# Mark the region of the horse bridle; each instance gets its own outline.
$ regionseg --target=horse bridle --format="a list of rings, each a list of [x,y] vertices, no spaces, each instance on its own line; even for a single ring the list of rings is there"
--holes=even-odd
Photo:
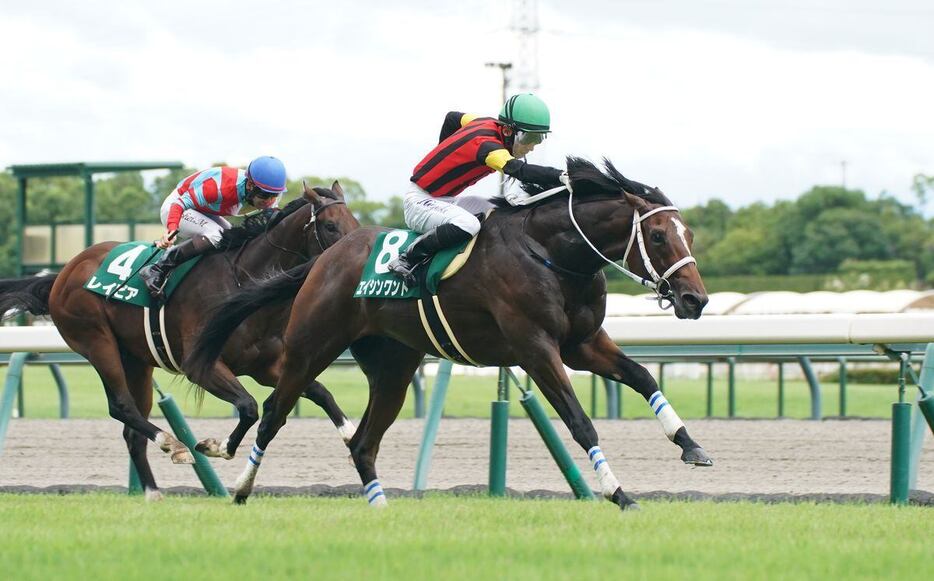
[[[686,248],[689,254],[673,264],[660,276],[652,264],[647,251],[641,226],[641,222],[653,215],[666,211],[678,211],[677,206],[662,206],[640,215],[638,209],[634,209],[632,224],[632,230],[621,262],[625,265],[635,240],[639,249],[644,266],[652,280],[647,279],[632,272],[604,255],[595,246],[586,236],[574,217],[573,208],[573,191],[572,187],[567,187],[568,193],[568,210],[571,221],[577,231],[590,248],[601,258],[610,265],[637,283],[654,291],[660,308],[664,310],[673,307],[673,292],[668,278],[678,270],[688,264],[696,263],[696,259],[690,254],[690,249]],[[668,301],[667,307],[663,301]]]
[[[307,232],[308,228],[314,226],[314,233],[316,241],[323,252],[327,248],[323,243],[319,234],[317,224],[318,224],[317,217],[320,212],[331,206],[345,204],[343,200],[332,200],[316,208],[312,205],[313,209],[308,220],[304,225],[302,230],[303,234]],[[268,223],[263,235],[266,242],[274,248],[286,253],[295,255],[306,261],[311,258],[303,252],[299,252],[278,245],[269,239],[270,224]],[[233,272],[236,283],[240,288],[241,284],[237,273],[238,269],[237,262],[248,244],[244,244],[237,253],[234,259],[230,264]]]
[[[328,248],[323,243],[319,234],[318,223],[317,217],[319,213],[332,206],[337,205],[345,205],[345,202],[341,200],[331,200],[314,209],[311,213],[308,221],[303,227],[302,232],[306,233],[309,228],[313,227],[315,238],[322,252]],[[304,260],[311,259],[303,252],[299,252],[283,247],[277,245],[268,238],[269,229],[267,228],[264,234],[267,243],[281,251],[299,256]]]

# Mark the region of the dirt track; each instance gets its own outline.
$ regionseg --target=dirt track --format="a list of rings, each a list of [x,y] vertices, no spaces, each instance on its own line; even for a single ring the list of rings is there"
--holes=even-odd
[[[716,461],[714,468],[689,468],[678,461],[678,449],[665,438],[658,424],[652,420],[600,421],[594,422],[611,466],[627,490],[635,493],[695,491],[710,494],[887,494],[889,481],[890,425],[887,420],[813,421],[797,420],[689,420],[688,429]],[[112,420],[22,420],[12,421],[5,449],[0,457],[0,489],[69,485],[126,486],[128,461],[119,423]],[[257,481],[258,492],[264,487],[324,485],[359,485],[356,473],[348,462],[346,450],[329,421],[313,419],[290,420],[268,451]],[[447,489],[460,485],[486,485],[489,447],[489,422],[477,419],[447,419],[442,421],[429,479],[429,489]],[[510,423],[507,486],[518,491],[543,490],[568,491],[564,480],[528,419],[514,419]],[[381,480],[386,488],[411,489],[423,420],[400,420],[390,430],[383,441],[378,466]],[[198,486],[197,478],[189,467],[174,465],[151,445],[149,455],[160,487]],[[241,469],[255,432],[247,437],[236,460],[213,462],[225,484],[230,487]],[[192,420],[192,430],[200,437],[223,437],[233,426],[233,420]],[[917,484],[920,490],[934,491],[934,448],[928,439]],[[591,485],[598,486],[583,452],[572,442],[563,425],[556,426]]]

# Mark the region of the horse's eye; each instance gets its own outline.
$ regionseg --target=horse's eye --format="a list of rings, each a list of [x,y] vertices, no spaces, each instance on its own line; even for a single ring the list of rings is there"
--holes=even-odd
[[[337,232],[338,230],[337,226],[335,223],[331,222],[326,222],[325,225],[325,229],[329,232]]]
[[[653,231],[650,236],[652,244],[660,245],[665,242],[665,237],[662,232],[657,231]]]

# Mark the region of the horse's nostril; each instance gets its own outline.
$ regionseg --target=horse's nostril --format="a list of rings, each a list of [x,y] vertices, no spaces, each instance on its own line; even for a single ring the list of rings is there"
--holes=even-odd
[[[693,293],[683,293],[681,296],[683,303],[688,307],[692,309],[699,309],[706,305],[707,300],[705,296],[703,299],[697,295]]]

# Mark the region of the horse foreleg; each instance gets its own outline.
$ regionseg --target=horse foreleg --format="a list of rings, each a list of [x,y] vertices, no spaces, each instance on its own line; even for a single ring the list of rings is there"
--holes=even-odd
[[[233,405],[237,409],[239,418],[236,426],[229,436],[222,441],[212,438],[204,439],[196,445],[196,450],[210,457],[218,457],[226,459],[232,459],[243,438],[251,427],[259,420],[258,407],[256,402],[226,365],[218,361],[214,367],[214,371],[204,382],[202,387],[216,397]]]
[[[602,329],[591,341],[578,345],[571,349],[566,349],[563,355],[564,362],[573,369],[586,370],[606,378],[624,383],[643,396],[661,425],[664,432],[668,438],[682,449],[681,459],[687,464],[699,466],[712,466],[713,462],[702,447],[691,438],[684,423],[675,410],[673,406],[661,392],[655,380],[645,368],[626,356]]]
[[[624,492],[619,481],[613,473],[599,445],[597,432],[579,402],[564,368],[556,345],[551,344],[551,338],[544,336],[530,338],[528,335],[522,339],[529,348],[521,355],[520,364],[538,386],[570,431],[573,438],[587,453],[599,481],[603,496],[624,510],[637,509],[638,505]]]

